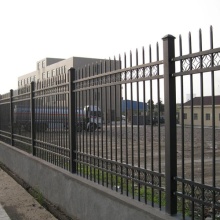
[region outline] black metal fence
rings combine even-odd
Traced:
[[[187,55],[183,55],[182,37],[179,37],[179,55],[176,56],[175,38],[170,35],[163,37],[163,59],[159,59],[161,52],[157,43],[155,60],[150,46],[147,54],[143,47],[140,56],[137,49],[135,54],[116,59],[90,65],[78,70],[70,69],[68,74],[59,76],[37,83],[32,82],[30,86],[2,95],[0,101],[0,140],[31,153],[40,158],[121,193],[165,211],[182,219],[204,219],[209,216],[213,219],[220,219],[220,171],[219,167],[220,151],[220,103],[218,87],[220,64],[220,48],[213,48],[213,34],[211,26],[210,33],[210,49],[202,51],[202,34],[200,29],[199,36],[199,52],[192,52],[191,34],[189,39]]]
[[[69,170],[70,168],[70,156],[69,133],[68,129],[69,117],[68,111],[69,105],[69,79],[68,75],[62,75],[40,82],[34,83],[33,81],[30,85],[17,90],[11,90],[10,93],[6,94],[1,97],[0,106],[1,111],[0,118],[0,139],[5,142],[28,152],[51,163]]]

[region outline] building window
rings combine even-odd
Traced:
[[[187,113],[184,113],[184,119],[187,119]]]
[[[42,79],[46,79],[46,75],[43,71],[42,75]]]
[[[40,61],[37,66],[38,71],[40,68]]]
[[[51,71],[47,71],[47,78],[50,78],[51,77],[50,72]]]
[[[56,75],[59,75],[60,74],[59,69],[58,67],[56,70]]]
[[[42,64],[42,68],[45,68],[45,61],[43,61]]]
[[[18,81],[18,86],[20,86],[20,81]]]
[[[98,100],[99,102],[100,100],[101,95],[99,91],[97,93],[98,98],[97,96]]]
[[[198,114],[196,113],[194,113],[194,120],[198,120]]]
[[[56,76],[56,72],[54,68],[52,71],[52,77]]]
[[[63,74],[63,67],[60,67],[60,74]]]
[[[206,115],[206,120],[210,120],[210,114],[208,112]]]
[[[66,71],[66,66],[64,66],[63,68],[63,72],[65,75]]]

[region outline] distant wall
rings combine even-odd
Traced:
[[[139,107],[139,111],[145,111],[143,110],[147,111],[148,109],[148,104],[143,102],[139,102],[132,100],[134,101],[130,100],[122,100],[122,112],[124,112],[124,111],[133,109],[134,110],[138,110]]]
[[[61,209],[64,213],[73,218],[76,217],[82,220],[135,220],[148,220],[177,219],[171,217],[163,212],[144,204],[131,199],[95,183],[82,178],[50,164],[22,151],[21,151],[2,142],[0,142],[0,161],[32,187],[37,189],[42,193],[45,198]]]

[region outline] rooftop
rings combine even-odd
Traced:
[[[203,99],[203,105],[212,105],[212,96],[204,96]],[[201,106],[201,104],[202,98],[200,97],[197,97],[193,98],[193,105],[196,106]],[[220,95],[216,96],[215,97],[215,105],[220,105]],[[186,102],[185,101],[184,106],[191,106],[192,102],[192,100],[190,100]]]

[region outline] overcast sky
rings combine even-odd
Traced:
[[[146,47],[157,42],[161,43],[161,38],[168,34],[171,34],[178,38],[180,33],[187,40],[189,30],[197,39],[199,27],[203,30],[203,34],[209,36],[209,28],[212,24],[214,31],[214,47],[220,47],[220,0],[186,0],[182,1],[178,0],[113,0],[110,1],[102,0],[16,0],[0,0],[0,54],[1,66],[0,93],[5,93],[12,89],[17,89],[17,77],[36,70],[36,62],[46,57],[63,58],[69,58],[73,56],[100,58],[104,59],[128,52],[137,48]]]

